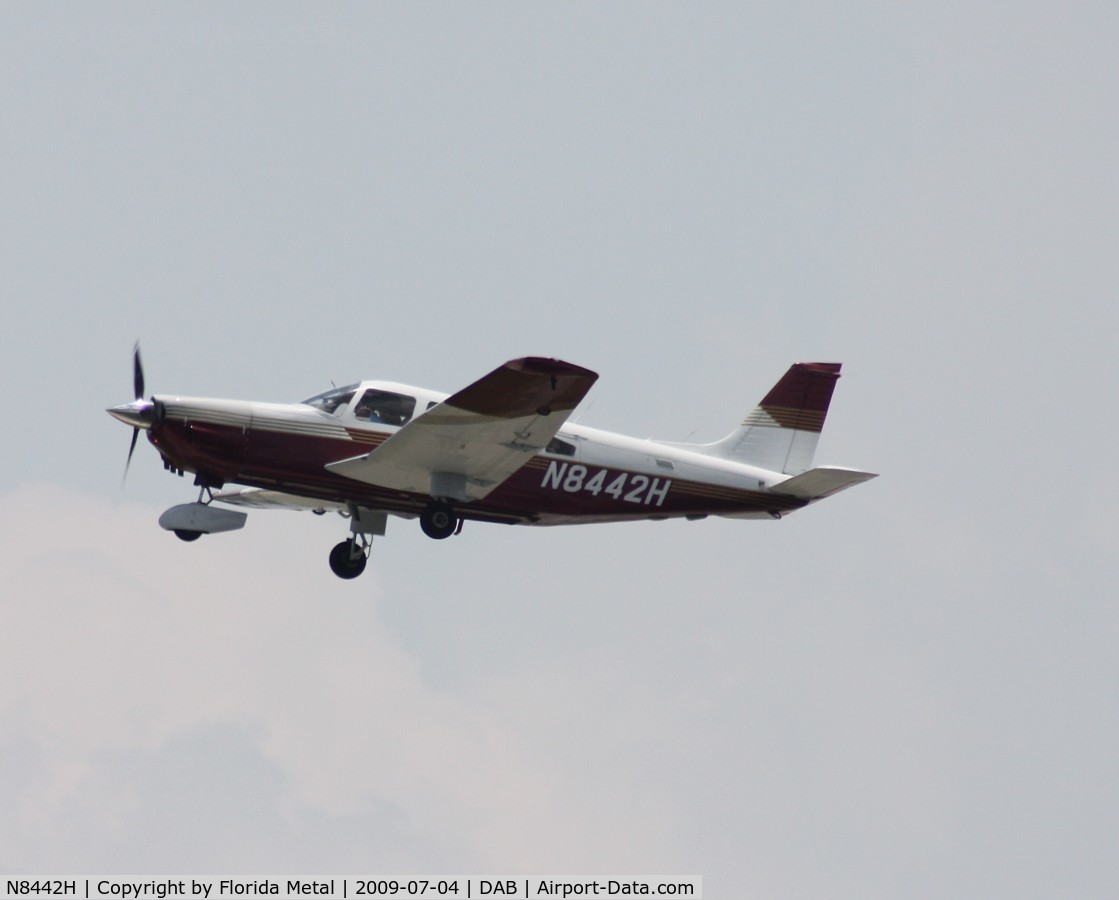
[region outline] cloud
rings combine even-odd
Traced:
[[[497,853],[544,864],[549,857],[522,823],[541,818],[560,828],[565,809],[547,760],[527,750],[515,729],[477,704],[425,684],[416,662],[376,617],[381,589],[372,568],[341,603],[343,588],[317,557],[315,568],[297,564],[305,531],[295,515],[276,517],[276,527],[254,521],[240,534],[183,546],[154,526],[158,511],[140,506],[117,506],[50,485],[38,485],[0,498],[0,534],[7,549],[0,570],[7,596],[0,610],[0,730],[8,763],[0,777],[0,793],[11,799],[4,827],[28,860],[58,864],[103,853],[111,861],[126,848],[144,847],[135,860],[176,860],[177,847],[192,846],[200,862],[229,865],[238,860],[283,866],[291,861],[288,851],[323,828],[390,835],[378,843],[413,849],[392,861],[396,866],[493,862]],[[244,856],[228,854],[256,820],[272,823],[284,840]],[[64,538],[56,528],[61,510],[67,523]],[[314,823],[296,826],[306,812]]]

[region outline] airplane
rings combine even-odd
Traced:
[[[568,421],[598,377],[597,372],[553,358],[529,357],[510,360],[452,395],[387,381],[365,381],[334,388],[297,403],[272,403],[166,395],[146,397],[139,343],[133,350],[134,401],[106,411],[133,429],[125,476],[141,430],[160,454],[165,469],[180,476],[192,472],[199,499],[167,509],[158,523],[185,541],[244,527],[247,513],[226,506],[254,509],[281,508],[338,513],[349,520],[349,536],[330,550],[329,565],[339,578],[354,579],[365,569],[374,536],[385,535],[388,515],[416,520],[429,538],[445,539],[459,533],[466,521],[540,526],[680,518],[776,519],[877,476],[857,469],[811,465],[842,364],[794,363],[746,418],[723,439],[707,444],[674,443],[629,437]]]

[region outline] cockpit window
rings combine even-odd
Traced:
[[[307,399],[301,402],[329,414],[337,414],[344,410],[345,406],[352,400],[358,386],[357,383],[339,388],[335,388]]]
[[[403,425],[411,419],[417,402],[414,397],[377,389],[368,389],[355,406],[355,415],[359,420],[397,426]]]

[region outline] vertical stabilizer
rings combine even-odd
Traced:
[[[840,363],[795,363],[784,375],[736,430],[720,441],[702,447],[704,452],[791,475],[799,474],[811,468],[814,454],[841,367]]]

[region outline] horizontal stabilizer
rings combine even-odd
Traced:
[[[772,492],[814,502],[856,485],[877,477],[877,473],[870,473],[857,470],[835,467],[818,467],[802,473],[772,487]]]

